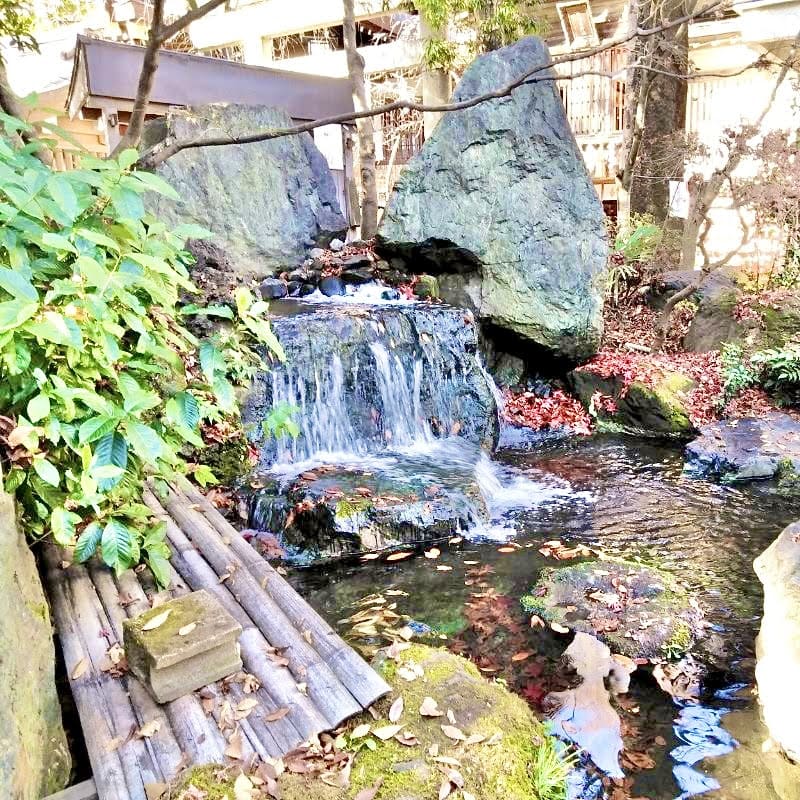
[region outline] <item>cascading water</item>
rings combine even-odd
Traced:
[[[427,304],[362,306],[329,302],[321,305],[299,304],[293,312],[272,321],[287,354],[286,364],[259,375],[244,412],[254,432],[273,408],[292,407],[301,433],[296,439],[260,439],[261,464],[268,486],[253,498],[249,525],[256,530],[283,530],[287,520],[298,526],[297,517],[290,509],[328,504],[325,518],[314,518],[313,529],[333,528],[350,536],[360,532],[362,541],[348,550],[465,532],[505,538],[514,531],[502,518],[510,511],[543,501],[559,501],[571,495],[566,482],[531,480],[492,461],[486,453],[497,443],[499,393],[479,360],[476,329],[470,315],[459,309]],[[329,508],[332,498],[344,496],[348,510],[358,506],[354,492],[403,500],[390,510],[372,509],[371,524],[390,531],[390,538],[375,536],[365,545],[363,531],[370,526],[364,515],[343,520],[341,509]],[[325,544],[317,548],[329,556],[342,551]],[[297,551],[303,550],[302,535],[294,540]],[[313,470],[326,469],[324,482]],[[313,472],[314,484],[302,482]]]

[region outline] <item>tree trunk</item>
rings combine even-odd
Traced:
[[[374,237],[377,231],[377,217],[378,213],[375,146],[373,122],[371,116],[357,120],[359,166],[361,181],[361,237],[366,240]],[[357,44],[354,8],[354,0],[344,0],[344,41],[349,75],[351,80],[354,106],[356,112],[366,111],[369,107],[364,72],[364,60],[357,50]]]

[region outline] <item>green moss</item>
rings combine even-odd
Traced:
[[[774,308],[770,306],[758,304],[756,309],[763,319],[763,331],[759,347],[781,348],[800,332],[800,310],[793,307]]]
[[[671,659],[680,657],[687,653],[693,643],[693,634],[691,629],[687,623],[679,619],[676,623],[671,636],[661,647],[664,652],[666,657]]]
[[[233,486],[245,475],[249,473],[251,468],[246,437],[242,434],[225,442],[210,444],[202,452],[202,460],[212,471],[221,484],[225,486]]]
[[[217,765],[206,765],[196,767],[187,772],[179,779],[177,787],[172,796],[179,797],[182,792],[192,786],[206,793],[203,800],[233,800],[234,794],[233,788],[235,780],[238,774],[238,769],[233,775],[230,769]]]
[[[336,505],[335,517],[342,519],[348,519],[358,515],[367,513],[373,506],[373,502],[366,498],[357,498],[355,499],[342,499]]]

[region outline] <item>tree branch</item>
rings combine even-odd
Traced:
[[[188,141],[166,140],[142,155],[139,162],[141,167],[152,168],[185,149],[254,143],[307,132],[325,125],[351,123],[367,117],[373,117],[388,112],[401,109],[437,113],[467,109],[489,101],[509,96],[514,90],[527,83],[560,80],[557,76],[536,77],[540,73],[562,64],[579,61],[621,46],[638,37],[647,38],[691,21],[724,5],[724,0],[716,0],[696,11],[653,28],[643,28],[638,26],[627,34],[585,51],[561,56],[531,68],[514,80],[497,89],[459,102],[427,105],[413,101],[401,100],[382,106],[364,110],[344,113],[289,128],[261,131],[243,136],[212,136]]]
[[[162,45],[171,38],[194,22],[226,2],[226,0],[209,0],[205,4],[193,8],[185,14],[160,30],[158,36],[159,44]]]

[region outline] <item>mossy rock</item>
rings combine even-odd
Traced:
[[[670,574],[653,567],[618,559],[604,559],[543,570],[530,595],[522,597],[523,608],[548,622],[591,634],[603,640],[613,651],[634,658],[676,658],[689,651],[700,634],[702,614],[685,588]]]
[[[425,274],[418,276],[418,280],[413,289],[415,296],[421,299],[438,299],[440,295],[439,284],[437,278],[431,275]]]
[[[601,430],[635,435],[686,439],[696,434],[696,429],[690,418],[685,398],[695,385],[691,378],[679,372],[666,373],[654,387],[635,381],[626,388],[622,376],[602,377],[584,369],[571,371],[569,378],[574,391],[585,406],[597,415],[598,426]],[[597,392],[614,399],[617,409],[612,413],[597,410],[592,407],[592,398]]]
[[[557,743],[551,738],[523,700],[498,683],[488,682],[469,661],[445,651],[415,644],[392,660],[380,656],[375,665],[396,690],[376,706],[384,721],[378,722],[366,714],[349,721],[348,731],[365,722],[377,727],[385,724],[390,704],[401,694],[405,703],[402,718],[419,742],[409,748],[392,739],[386,742],[375,739],[376,750],[360,749],[354,757],[348,790],[326,786],[318,777],[285,773],[278,779],[282,800],[344,800],[382,779],[378,800],[430,800],[437,797],[446,767],[429,755],[431,746],[437,745],[439,756],[457,758],[466,789],[479,800],[557,800],[564,799],[568,766],[557,753]],[[192,783],[207,792],[207,800],[231,799],[234,775],[220,775],[211,767],[190,772],[182,781],[180,789]],[[448,725],[447,717],[421,717],[417,711],[426,696],[434,698],[443,714],[452,709],[458,728],[467,736],[480,733],[488,738],[498,733],[495,743],[461,744],[450,739],[442,732],[442,724]],[[421,667],[424,675],[409,682],[398,674],[399,668]]]

